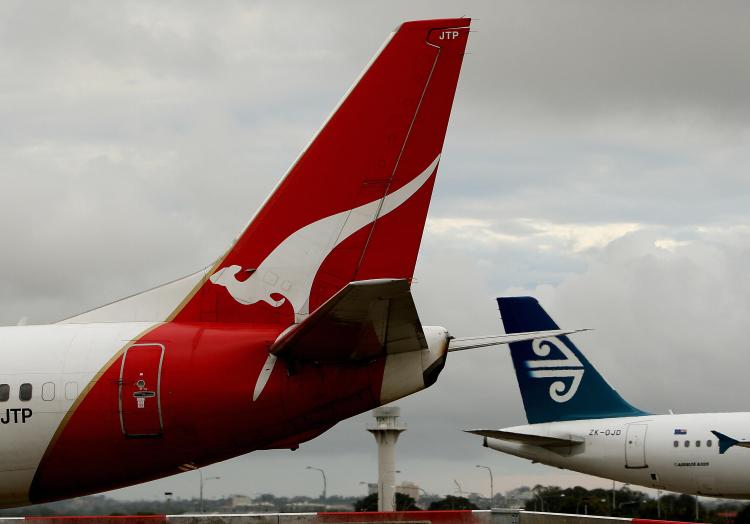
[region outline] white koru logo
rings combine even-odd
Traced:
[[[538,360],[530,360],[525,363],[530,370],[530,376],[536,378],[548,378],[571,379],[569,384],[561,380],[556,380],[550,384],[549,393],[552,400],[561,403],[569,401],[576,393],[583,377],[584,369],[580,361],[566,345],[556,337],[537,339],[532,341],[532,349],[535,355],[544,359]],[[564,359],[546,359],[550,354],[553,347],[562,353]]]
[[[274,307],[279,307],[288,299],[297,315],[309,314],[309,298],[313,282],[320,267],[326,258],[338,245],[356,232],[399,207],[415,194],[429,179],[436,169],[440,156],[438,155],[425,170],[408,183],[384,197],[355,208],[326,217],[301,228],[282,241],[243,282],[235,277],[242,269],[238,264],[221,268],[210,277],[211,282],[225,287],[232,297],[241,304],[250,305],[262,301]],[[277,301],[272,295],[282,296]]]

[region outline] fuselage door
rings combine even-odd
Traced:
[[[163,432],[163,427],[160,397],[161,371],[165,348],[162,344],[136,344],[127,348],[123,356],[119,385],[119,410],[122,433],[127,437],[160,437]]]
[[[625,468],[644,468],[648,467],[646,463],[645,444],[648,424],[634,423],[636,424],[629,424],[627,429],[625,443]]]

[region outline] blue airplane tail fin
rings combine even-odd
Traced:
[[[714,430],[710,431],[718,438],[719,442],[719,453],[723,454],[730,448],[736,445],[738,442],[737,440],[724,434]]]
[[[646,413],[632,406],[615,391],[589,362],[566,335],[511,343],[510,348],[513,362],[528,421],[532,423],[572,420],[646,415]],[[559,329],[557,325],[533,297],[502,297],[497,299],[505,330],[508,334]]]
[[[735,446],[740,447],[746,448],[750,448],[750,441],[741,441],[714,430],[710,432],[717,437],[719,441],[719,453],[722,454],[726,453],[729,449]]]

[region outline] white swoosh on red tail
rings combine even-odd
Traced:
[[[241,282],[235,277],[242,268],[238,264],[219,269],[210,278],[211,282],[225,287],[232,297],[241,304],[248,305],[263,301],[274,307],[280,307],[286,299],[291,303],[297,316],[309,314],[309,298],[314,278],[323,262],[336,246],[367,225],[396,209],[412,197],[434,173],[440,158],[439,154],[425,170],[407,184],[382,199],[378,199],[353,209],[332,215],[305,226],[289,236],[274,249],[247,280]],[[274,300],[272,294],[282,295],[284,299]]]

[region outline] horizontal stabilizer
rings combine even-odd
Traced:
[[[554,437],[530,434],[504,430],[497,430],[478,429],[474,430],[466,430],[466,432],[489,438],[520,442],[520,443],[550,448],[576,445],[584,442],[583,438],[571,436],[563,437]]]
[[[402,353],[426,349],[427,345],[420,321],[411,295],[408,281],[404,279],[377,279],[351,282],[301,322],[280,335],[269,351],[278,357],[307,361],[355,361],[371,359],[383,354]]]
[[[588,328],[571,330],[559,330],[561,329],[518,333],[499,335],[495,335],[480,337],[454,338],[450,341],[449,352],[503,345],[513,343],[565,335],[582,332],[591,330]]]
[[[748,448],[750,448],[750,441],[740,441],[717,431],[713,430],[711,432],[718,438],[719,442],[719,453],[723,454],[730,448],[734,446]]]

